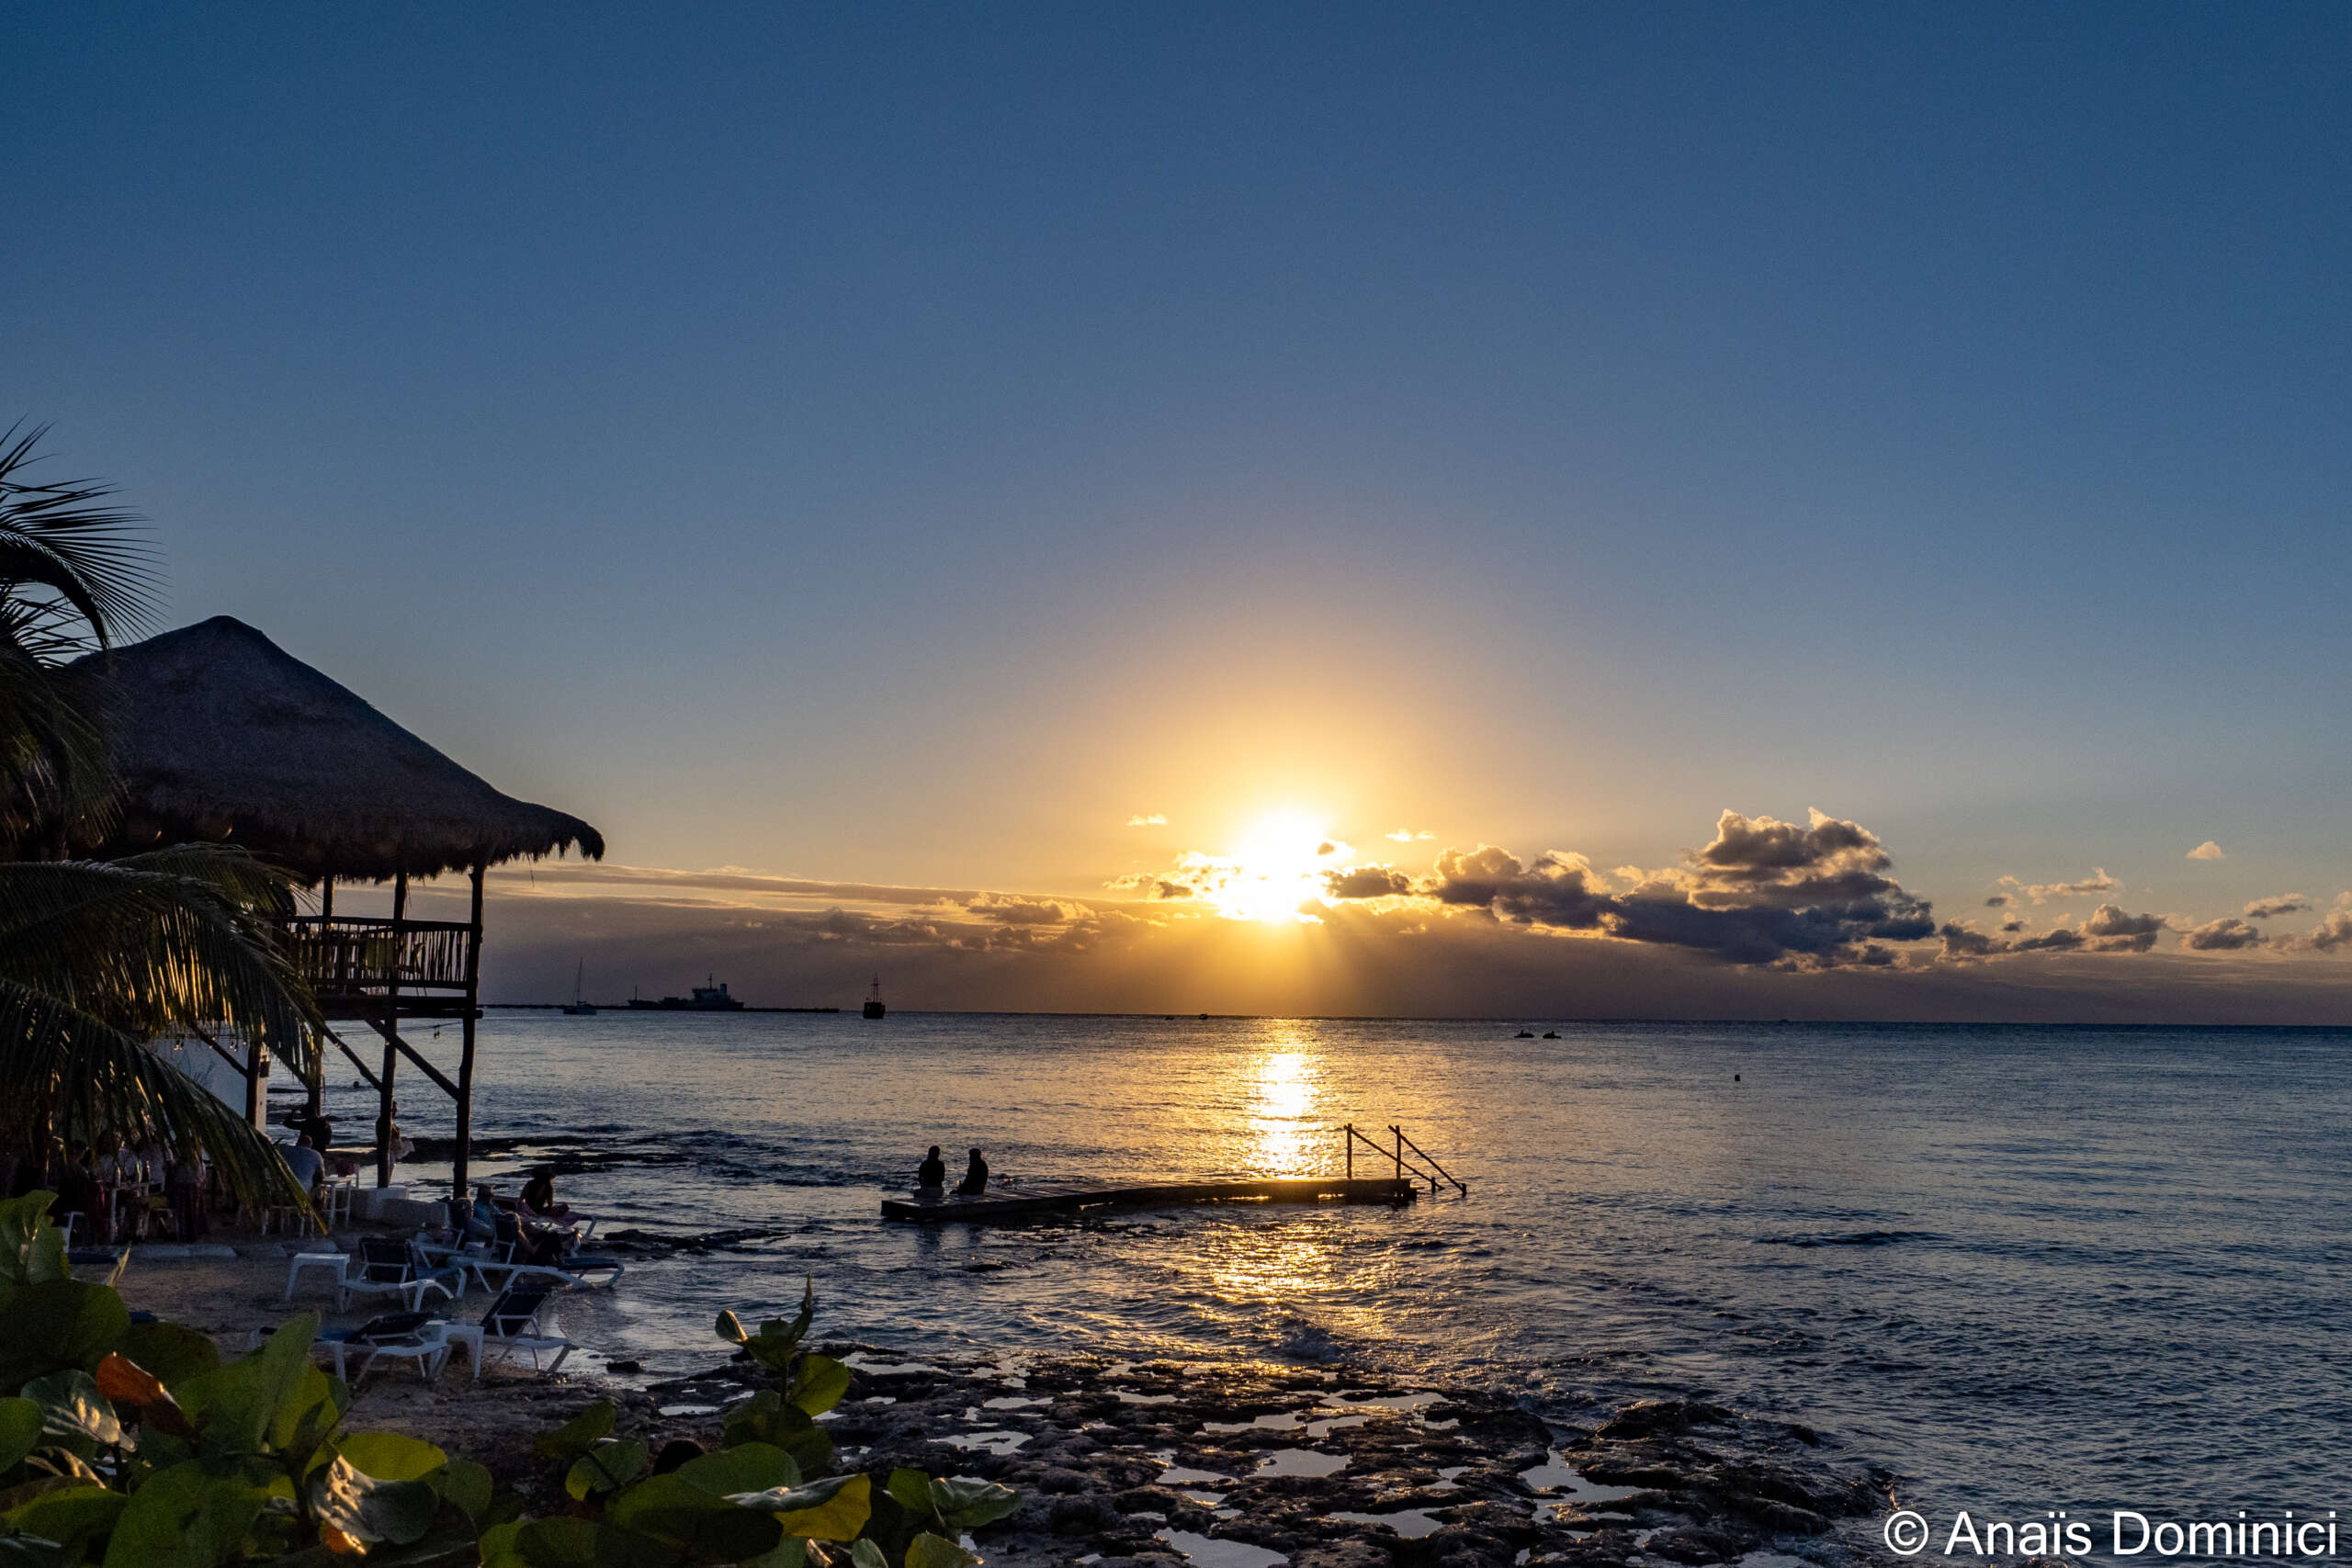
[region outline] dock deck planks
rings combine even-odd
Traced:
[[[1238,1201],[1284,1203],[1340,1202],[1400,1204],[1413,1202],[1419,1195],[1413,1180],[1396,1179],[1287,1178],[1125,1185],[1040,1182],[977,1198],[950,1196],[933,1203],[906,1199],[884,1199],[880,1209],[883,1219],[922,1224],[955,1222],[984,1223],[1102,1209],[1161,1208]]]

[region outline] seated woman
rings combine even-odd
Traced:
[[[966,1176],[955,1190],[957,1195],[978,1196],[985,1194],[989,1173],[989,1168],[978,1147],[969,1150],[969,1160]]]
[[[939,1145],[932,1145],[926,1158],[919,1164],[915,1190],[918,1197],[936,1199],[944,1195],[945,1170]]]
[[[492,1241],[496,1236],[496,1222],[499,1211],[492,1190],[487,1184],[478,1184],[465,1226],[468,1241]]]
[[[569,1206],[559,1203],[555,1198],[551,1173],[544,1169],[537,1172],[522,1190],[520,1197],[521,1211],[526,1217],[552,1225],[570,1224],[577,1216]]]

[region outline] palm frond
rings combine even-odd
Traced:
[[[306,1198],[270,1140],[194,1079],[110,1022],[13,978],[0,977],[0,1081],[17,1100],[9,1110],[24,1127],[48,1129],[59,1136],[93,1142],[110,1134],[136,1145],[154,1140],[175,1148],[190,1142],[202,1148],[240,1201],[250,1205],[306,1203]]]
[[[69,604],[86,625],[88,639],[102,648],[147,625],[157,581],[152,549],[141,534],[141,515],[126,509],[97,503],[115,492],[112,485],[93,479],[39,483],[27,473],[51,427],[17,424],[0,436],[0,582],[13,597],[26,586],[45,590]]]
[[[288,880],[240,849],[187,844],[113,863],[62,862],[0,863],[0,976],[41,991],[139,1037],[189,1028],[231,1027],[310,1075],[316,1043],[317,1011],[286,953],[277,920],[294,908]]]

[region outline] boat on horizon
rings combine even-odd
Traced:
[[[631,1010],[656,1010],[733,1011],[744,1010],[745,1004],[729,994],[728,985],[707,976],[706,986],[692,987],[690,998],[666,996],[657,1000],[632,995],[628,1004]]]
[[[885,1019],[887,1011],[876,974],[873,978],[870,993],[863,1006],[863,1017],[869,1020]]]
[[[592,1016],[596,1014],[597,1009],[583,999],[584,964],[583,959],[576,971],[574,995],[571,1002],[560,1009],[564,1014],[574,1016]]]

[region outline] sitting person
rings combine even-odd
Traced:
[[[465,1226],[467,1239],[470,1241],[492,1241],[496,1235],[496,1222],[500,1211],[492,1189],[486,1184],[478,1184]]]
[[[310,1134],[306,1132],[300,1136],[292,1148],[281,1150],[286,1165],[297,1182],[306,1193],[314,1192],[324,1172],[323,1157],[314,1146]]]
[[[520,1196],[520,1210],[526,1217],[550,1224],[568,1224],[577,1217],[574,1211],[556,1201],[551,1173],[542,1168],[525,1185]]]
[[[955,1190],[957,1195],[978,1196],[985,1194],[989,1173],[989,1168],[978,1147],[969,1150],[969,1159],[966,1176]]]
[[[926,1158],[919,1164],[915,1191],[921,1197],[938,1198],[944,1194],[945,1168],[939,1145],[931,1145]]]

